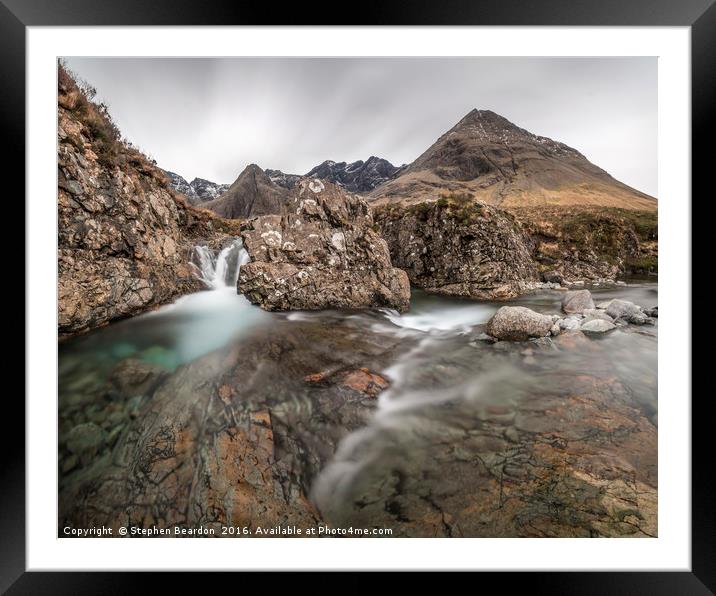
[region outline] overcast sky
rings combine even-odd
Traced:
[[[221,183],[231,183],[248,163],[301,175],[326,159],[349,162],[375,155],[398,165],[412,161],[472,108],[492,110],[531,132],[566,143],[623,182],[656,197],[657,191],[657,58],[99,58],[67,58],[69,67],[98,89],[98,99],[105,101],[124,136],[156,159],[159,165],[188,179],[200,177]]]

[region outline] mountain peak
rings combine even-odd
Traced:
[[[498,206],[515,206],[549,204],[586,204],[652,210],[656,208],[655,200],[615,180],[605,171],[591,163],[579,152],[563,143],[531,133],[491,110],[472,109],[411,164],[372,192],[373,199],[384,201],[399,199],[411,202],[437,199],[445,192],[469,194],[479,200]]]

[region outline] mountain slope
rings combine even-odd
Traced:
[[[275,214],[279,213],[288,196],[288,190],[274,183],[271,179],[261,168],[254,164],[250,164],[242,172],[226,192],[216,199],[203,203],[202,207],[210,210],[224,218],[235,219],[243,219],[261,215]]]
[[[180,175],[170,171],[164,170],[172,187],[178,192],[186,196],[191,204],[197,205],[217,198],[229,189],[229,184],[219,184],[200,178],[194,178],[190,184]]]
[[[370,200],[379,205],[394,202],[409,204],[438,199],[447,194],[472,194],[476,200],[505,208],[547,205],[573,205],[598,206],[655,211],[658,207],[655,199],[616,180],[603,170],[591,163],[578,151],[562,143],[530,133],[491,111],[474,109],[396,176],[377,187],[370,193]]]
[[[309,171],[305,176],[318,178],[341,185],[350,192],[359,193],[366,193],[371,191],[379,185],[392,178],[399,169],[386,160],[372,155],[366,162],[359,160],[353,163],[326,161]]]

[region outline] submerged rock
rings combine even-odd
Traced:
[[[500,308],[497,312],[487,323],[486,332],[490,335],[500,340],[523,341],[532,338],[544,337],[550,334],[553,324],[552,317],[541,314],[524,307],[506,306]]]
[[[584,310],[581,314],[585,317],[585,322],[597,319],[603,320],[609,322],[613,322],[613,319],[603,310],[595,308],[596,309],[588,309]]]
[[[92,459],[103,446],[106,438],[106,433],[96,424],[91,422],[89,423],[84,423],[74,427],[68,434],[66,440],[66,448],[73,454],[79,457],[82,462],[86,463]]]
[[[614,323],[601,319],[598,318],[594,319],[588,320],[581,325],[580,330],[586,333],[603,333],[615,329],[616,325]]]
[[[585,310],[595,308],[591,293],[587,290],[577,290],[566,292],[562,299],[562,310],[568,314],[577,313],[581,314]]]
[[[251,262],[241,268],[237,288],[252,302],[267,310],[311,310],[333,308],[389,307],[404,313],[409,307],[410,287],[406,272],[393,267],[386,243],[373,229],[373,219],[368,205],[360,197],[348,193],[331,183],[305,178],[298,183],[280,215],[271,215],[255,218],[242,226],[241,234]]]

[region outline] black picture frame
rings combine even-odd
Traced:
[[[334,4],[323,1],[276,6],[257,2],[195,2],[188,0],[122,0],[0,0],[0,80],[5,82],[0,97],[0,114],[4,146],[11,149],[4,159],[5,172],[23,172],[25,153],[25,28],[33,26],[236,25],[402,25],[559,26],[670,26],[691,27],[692,57],[692,195],[707,200],[708,165],[713,159],[713,110],[716,105],[716,7],[713,0],[603,0],[599,2],[579,2],[572,0],[443,0],[439,2],[400,0],[383,0],[372,5],[362,4],[341,17]],[[692,572],[593,572],[500,574],[499,581],[502,590],[528,585],[531,591],[578,594],[714,594],[716,590],[716,517],[713,508],[716,498],[711,474],[713,449],[708,427],[712,419],[706,414],[710,396],[692,402]],[[147,584],[147,574],[109,572],[95,573],[25,573],[25,488],[24,423],[24,404],[6,394],[4,419],[21,430],[18,438],[1,432],[5,446],[0,459],[3,480],[0,486],[0,590],[9,594],[125,594]],[[216,575],[194,574],[171,578],[165,574],[161,579],[164,589],[176,578],[186,592],[216,584]],[[7,184],[15,186],[10,196],[25,196],[24,177],[16,174]],[[357,580],[356,589],[365,582],[365,590],[376,586],[369,577]],[[670,396],[685,401],[690,395]],[[48,493],[48,504],[55,496]],[[698,300],[692,306],[698,312]]]

